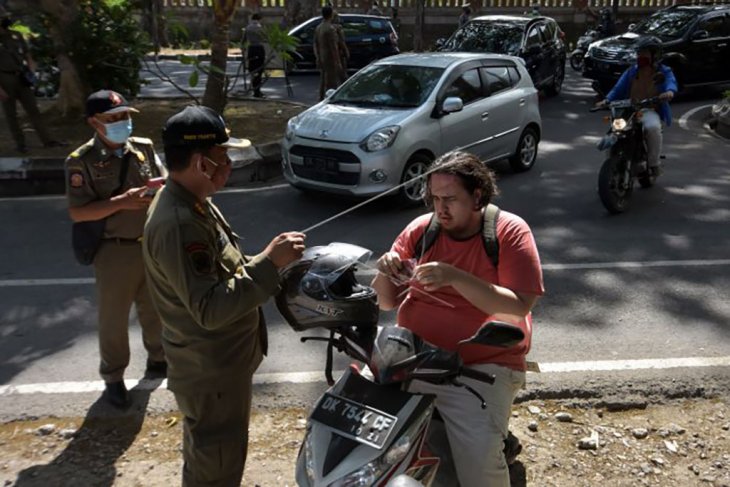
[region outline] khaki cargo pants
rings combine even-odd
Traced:
[[[248,449],[248,428],[250,416],[251,396],[251,376],[245,386],[228,392],[200,394],[191,394],[175,393],[177,404],[184,417],[183,430],[183,487],[240,487]]]
[[[130,353],[128,332],[130,308],[134,302],[142,331],[143,343],[151,361],[165,361],[161,340],[161,322],[152,302],[146,283],[142,255],[141,242],[110,240],[103,240],[94,260],[98,305],[99,336],[100,354],[100,374],[106,383],[115,382],[123,379],[124,372],[129,363]]]

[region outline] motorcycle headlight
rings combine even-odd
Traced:
[[[360,145],[362,149],[369,152],[373,152],[385,149],[393,144],[400,129],[400,126],[388,126],[378,130],[369,135]]]
[[[299,123],[298,117],[292,117],[287,123],[285,134],[285,138],[290,141],[294,138],[295,132],[298,127],[298,121]]]
[[[621,131],[625,129],[627,125],[627,121],[625,119],[621,118],[617,118],[613,120],[612,125],[612,129],[615,131]]]
[[[375,460],[347,476],[332,483],[329,487],[369,487],[375,484],[376,480],[387,470],[387,466],[383,465],[383,462],[379,460]]]

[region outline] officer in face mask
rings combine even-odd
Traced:
[[[143,335],[143,342],[147,352],[147,376],[165,376],[166,364],[161,342],[161,323],[151,301],[145,280],[141,241],[147,209],[152,199],[151,179],[165,177],[166,172],[155,152],[152,140],[139,137],[132,137],[132,113],[137,113],[118,92],[103,90],[90,95],[86,103],[87,122],[95,131],[94,137],[70,154],[66,161],[66,185],[70,217],[75,222],[105,221],[103,237],[94,258],[99,314],[100,373],[106,384],[104,396],[110,404],[121,409],[129,405],[129,398],[122,377],[130,359],[127,328],[131,304],[135,304]]]

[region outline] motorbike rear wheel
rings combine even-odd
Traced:
[[[599,195],[602,203],[609,213],[614,214],[624,213],[629,208],[633,189],[633,179],[632,177],[626,187],[622,182],[624,175],[620,168],[620,160],[616,157],[609,157],[603,164],[599,173],[598,186]]]
[[[583,53],[573,53],[570,58],[570,64],[571,66],[575,71],[582,72],[583,68],[584,60],[583,61],[584,55]]]

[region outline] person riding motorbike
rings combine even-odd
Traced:
[[[647,149],[648,167],[653,176],[661,175],[660,156],[662,141],[662,121],[669,127],[672,119],[669,103],[678,91],[677,81],[671,69],[665,65],[660,63],[662,56],[662,42],[654,36],[643,38],[637,43],[636,50],[637,57],[635,65],[626,70],[604,100],[596,103],[595,108],[603,107],[612,101],[629,98],[636,102],[657,96],[660,102],[653,108],[642,109],[642,126]]]

